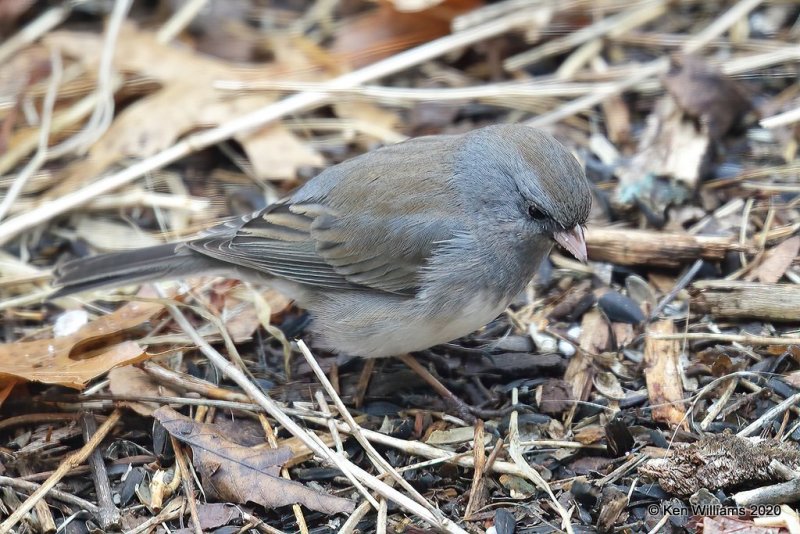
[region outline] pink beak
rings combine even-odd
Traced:
[[[587,249],[582,226],[577,225],[571,229],[558,231],[554,233],[554,240],[575,257],[575,258],[584,263],[587,261]]]

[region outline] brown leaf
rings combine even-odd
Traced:
[[[131,365],[114,368],[108,373],[110,393],[115,395],[126,396],[165,397],[177,396],[175,391],[155,381],[150,374],[139,368]],[[151,416],[154,410],[159,407],[160,403],[139,401],[135,402],[124,401],[123,404],[143,416]]]
[[[69,336],[0,345],[0,382],[5,382],[11,377],[80,389],[90,380],[118,366],[141,362],[149,357],[137,343],[123,339],[122,333],[145,322],[163,309],[161,304],[138,302],[130,302],[113,312],[87,324]]]
[[[6,399],[9,397],[16,384],[17,383],[11,382],[11,383],[0,385],[0,408],[1,408]]]
[[[604,427],[598,424],[593,425],[588,425],[575,432],[574,437],[575,441],[587,445],[597,443],[601,440],[606,437],[606,433]]]
[[[256,177],[266,179],[279,179],[288,180],[296,177],[298,167],[308,166],[319,167],[325,163],[323,157],[307,143],[280,124],[274,124],[265,127],[255,132],[239,138],[241,144],[247,154]]]
[[[195,53],[188,49],[172,46],[158,41],[154,33],[139,29],[131,24],[126,24],[120,33],[114,60],[115,68],[123,72],[130,72],[158,81],[162,86],[157,91],[129,105],[117,115],[109,129],[90,149],[87,157],[69,166],[66,178],[50,193],[55,196],[74,189],[76,185],[98,175],[109,166],[123,157],[147,157],[174,144],[179,137],[195,129],[212,126],[262,107],[274,101],[276,97],[263,93],[233,94],[215,89],[214,83],[218,80],[241,81],[253,78],[274,77],[277,71],[283,69],[281,65],[271,64],[255,69],[239,68],[231,64]],[[98,62],[102,45],[102,34],[63,31],[49,33],[45,42],[83,61],[91,71]],[[298,61],[292,67],[299,70],[309,66]]]
[[[783,276],[792,263],[798,256],[800,252],[800,236],[795,236],[785,240],[765,253],[764,257],[760,265],[749,274],[745,279],[749,281],[753,281],[757,280],[766,283],[777,283]]]
[[[233,521],[241,518],[241,510],[236,506],[225,503],[206,503],[197,505],[197,509],[200,526],[204,532],[224,526],[229,524]]]
[[[272,449],[240,446],[230,441],[213,425],[195,422],[166,406],[155,411],[153,415],[171,435],[192,447],[194,464],[201,476],[204,488],[209,495],[220,500],[240,503],[253,502],[266,507],[274,507],[292,504],[301,504],[313,510],[329,514],[354,511],[354,503],[348,500],[318,492],[299,483],[280,478],[280,467],[292,457],[292,451],[286,448]]]
[[[336,35],[331,51],[336,59],[355,68],[374,62],[408,48],[437,38],[449,33],[451,19],[480,5],[481,0],[448,0],[422,11],[410,12],[400,12],[389,2],[380,2],[378,8],[344,21]]]
[[[712,140],[718,140],[728,133],[733,126],[737,122],[751,109],[752,105],[744,89],[737,83],[706,63],[703,59],[696,56],[685,56],[674,61],[672,71],[665,76],[663,82],[668,91],[687,115],[700,119],[707,127],[708,133]]]
[[[574,404],[571,387],[569,383],[562,380],[554,379],[549,379],[536,389],[536,402],[539,409],[542,413],[550,415],[559,415],[571,408]]]

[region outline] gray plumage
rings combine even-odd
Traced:
[[[57,270],[58,296],[99,287],[217,272],[266,281],[310,311],[314,317],[312,327],[332,350],[367,357],[388,356],[422,349],[466,335],[496,317],[527,284],[556,239],[578,256],[585,255],[581,226],[586,222],[592,202],[589,187],[580,165],[563,146],[545,132],[519,125],[485,127],[462,135],[421,137],[367,153],[325,170],[288,198],[242,218],[226,222],[186,241],[135,251],[110,254],[68,262]]]

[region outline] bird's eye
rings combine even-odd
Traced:
[[[547,218],[547,215],[541,210],[532,204],[528,209],[528,214],[532,219],[537,220],[543,220]]]

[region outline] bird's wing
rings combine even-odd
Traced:
[[[442,168],[431,168],[431,152],[383,150],[380,158],[364,157],[330,169],[340,176],[326,175],[311,188],[302,189],[290,199],[274,204],[235,223],[230,222],[204,236],[186,243],[187,247],[211,257],[306,285],[334,289],[374,289],[396,294],[412,295],[420,286],[423,271],[438,245],[451,239],[458,232],[457,211]],[[408,195],[399,194],[397,177],[415,182]]]
[[[399,294],[412,294],[419,288],[421,272],[439,242],[445,241],[452,236],[444,225],[428,223],[412,215],[400,215],[378,222],[366,216],[340,216],[333,210],[319,204],[289,203],[275,204],[242,220],[234,231],[230,223],[204,236],[185,243],[187,247],[210,257],[306,285],[334,289],[374,289]]]

